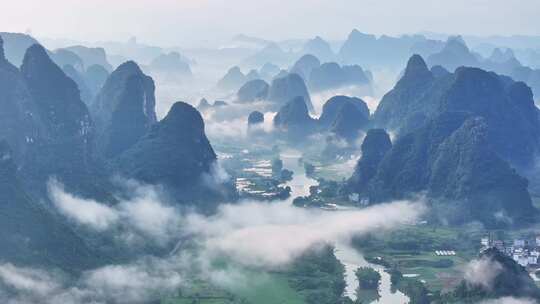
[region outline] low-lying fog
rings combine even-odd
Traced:
[[[200,269],[202,275],[218,285],[226,287],[232,284],[248,284],[242,273],[242,268],[247,267],[274,269],[284,266],[309,249],[316,249],[319,245],[347,242],[352,235],[360,235],[374,231],[389,230],[414,221],[424,212],[425,208],[422,202],[399,201],[358,210],[337,211],[333,212],[295,208],[287,202],[270,203],[266,202],[246,201],[221,206],[215,215],[207,216],[191,212],[180,212],[166,202],[160,195],[159,189],[146,186],[136,186],[133,196],[112,207],[96,201],[83,199],[64,191],[61,184],[52,180],[49,184],[50,196],[58,212],[74,226],[100,235],[114,232],[116,245],[129,249],[150,242],[163,247],[170,246],[171,253],[161,258],[142,254],[128,264],[113,264],[87,271],[74,281],[55,270],[23,268],[10,264],[0,264],[0,281],[10,290],[16,292],[16,297],[0,288],[0,300],[10,295],[10,303],[30,303],[46,299],[46,303],[127,303],[149,299],[159,293],[166,293],[190,284],[183,278],[192,274],[194,268]],[[189,240],[195,245],[190,249],[174,247],[175,242]],[[213,262],[224,257],[231,261],[228,268],[216,267]],[[133,182],[125,182],[127,187],[134,187]]]

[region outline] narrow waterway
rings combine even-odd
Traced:
[[[358,281],[355,274],[356,268],[368,266],[378,271],[381,275],[381,284],[379,288],[379,293],[380,299],[372,303],[391,304],[404,304],[409,302],[409,298],[399,291],[391,292],[391,286],[390,275],[384,271],[384,267],[377,265],[368,263],[358,252],[347,244],[340,244],[336,244],[336,256],[346,268],[346,278],[347,287],[344,294],[353,300],[357,299],[356,290],[358,285]]]
[[[301,156],[302,156],[300,152],[293,150],[287,150],[280,153],[280,158],[283,162],[283,167],[288,170],[294,172],[292,181],[287,182],[287,186],[291,187],[291,196],[287,201],[291,203],[296,197],[309,195],[309,188],[318,184],[318,181],[315,180],[306,176],[304,168],[302,163],[300,163]]]
[[[358,268],[368,266],[378,271],[381,275],[381,284],[379,288],[379,294],[380,298],[372,303],[389,304],[403,304],[408,303],[409,298],[397,290],[394,294],[391,289],[390,275],[384,271],[383,266],[368,263],[359,253],[348,244],[340,243],[335,243],[336,252],[336,256],[345,267],[345,280],[347,284],[345,295],[354,301],[357,297],[356,290],[358,283],[355,272]],[[303,164],[300,163],[301,153],[293,150],[286,150],[279,154],[285,168],[294,172],[293,179],[286,184],[291,187],[291,197],[285,201],[292,203],[295,197],[308,195],[310,187],[318,184],[317,181],[306,176]],[[327,211],[330,212],[341,212],[339,211]]]

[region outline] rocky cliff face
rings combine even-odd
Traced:
[[[306,103],[302,97],[296,97],[281,107],[279,111],[274,118],[273,122],[275,127],[281,132],[285,134],[290,140],[303,140],[307,136],[316,131],[317,125],[317,121],[310,117]]]
[[[4,53],[5,57],[9,62],[18,67],[22,64],[25,53],[28,48],[34,44],[38,44],[38,41],[34,38],[28,35],[19,33],[0,32],[0,36],[2,36],[4,43]]]
[[[78,46],[73,46],[65,48],[67,50],[74,53],[83,60],[85,69],[87,69],[93,65],[98,65],[104,67],[108,72],[112,71],[112,65],[108,62],[107,58],[107,54],[103,48],[93,48],[77,45]]]
[[[488,225],[493,226],[515,223],[532,221],[537,212],[533,207],[527,188],[528,184],[526,179],[520,176],[502,159],[490,148],[488,130],[487,125],[483,118],[473,117],[468,120],[439,146],[432,164],[428,187],[430,196],[441,199],[434,202],[441,204],[455,204],[460,210],[455,214],[448,212],[445,216],[449,218],[455,217],[455,221],[479,219]],[[444,205],[442,210],[453,210]],[[508,222],[504,223],[507,216]]]
[[[320,67],[321,63],[319,59],[315,56],[310,54],[311,53],[307,53],[307,54],[298,59],[293,66],[290,71],[291,73],[295,73],[302,77],[306,82],[308,81],[312,71],[315,69]]]
[[[97,95],[101,90],[106,81],[109,76],[109,72],[102,66],[98,65],[90,65],[85,71],[84,76],[85,82],[93,95]]]
[[[370,123],[370,114],[366,103],[359,98],[343,96],[338,95],[331,98],[327,101],[323,107],[322,113],[319,119],[312,118],[302,97],[297,97],[281,107],[274,119],[274,124],[281,133],[286,135],[293,140],[303,140],[309,135],[317,132],[322,134],[329,135],[327,139],[330,141],[337,140],[342,144],[344,140],[353,145],[361,136]]]
[[[91,108],[96,124],[98,133],[97,146],[99,154],[106,158],[113,158],[133,145],[144,135],[157,120],[155,112],[155,98],[154,94],[155,88],[152,78],[144,74],[135,62],[126,62],[120,66],[110,75],[101,91],[96,98]]]
[[[474,68],[461,68],[456,71],[452,85],[445,93],[440,104],[440,111],[464,111],[484,118],[489,129],[488,140],[496,152],[505,159],[518,166],[523,166],[532,162],[539,148],[540,124],[530,88],[522,84],[512,83],[507,87],[498,75]]]
[[[404,75],[392,91],[385,95],[374,115],[374,124],[379,127],[397,131],[398,134],[405,134],[421,124],[423,120],[441,115],[446,112],[465,112],[484,118],[489,129],[488,139],[494,150],[504,159],[517,166],[524,166],[532,162],[539,148],[540,128],[540,123],[538,119],[538,111],[534,106],[531,90],[525,85],[502,76],[476,68],[458,68],[455,73],[434,78],[420,56],[413,56],[410,60]]]
[[[324,61],[329,61],[333,60],[335,56],[333,52],[329,43],[322,38],[318,36],[307,41],[304,45],[301,52],[303,54],[311,54]]]
[[[435,65],[437,66],[433,66],[430,70],[432,74],[435,78],[439,78],[442,77],[447,76],[451,73],[448,70],[443,67],[439,65]]]
[[[239,67],[236,66],[229,69],[222,79],[218,80],[217,87],[223,90],[229,91],[230,90],[236,90],[242,86],[246,81],[246,75],[244,75],[241,71]]]
[[[248,102],[252,102],[266,99],[268,95],[269,87],[268,82],[267,84],[264,80],[257,79],[246,82],[240,89],[237,94],[237,101],[243,103]]]
[[[111,100],[100,99],[96,108],[109,123],[102,131],[106,131],[107,151],[117,155],[109,159],[107,165],[95,159],[93,151],[95,131],[88,109],[81,99],[78,85],[52,61],[44,48],[38,45],[31,46],[27,51],[20,71],[5,59],[0,37],[0,147],[0,237],[3,241],[0,260],[26,266],[52,267],[79,274],[85,270],[98,267],[105,261],[110,261],[101,254],[118,250],[112,247],[95,249],[103,245],[101,236],[92,235],[83,240],[81,236],[89,236],[83,228],[67,225],[51,206],[46,183],[52,178],[59,180],[68,192],[80,197],[95,199],[100,202],[116,202],[110,193],[114,190],[109,181],[112,175],[108,169],[116,169],[126,176],[148,183],[162,185],[172,192],[172,196],[190,204],[203,197],[215,203],[220,195],[234,193],[234,187],[222,186],[216,181],[224,179],[214,171],[216,156],[204,133],[204,124],[199,113],[188,104],[176,103],[166,118],[151,128],[146,123],[150,120],[155,121],[153,90],[146,77],[129,68],[110,79],[111,83],[104,88],[103,96],[111,96]]]
[[[268,99],[272,102],[276,103],[276,105],[281,106],[294,99],[297,97],[302,97],[309,111],[313,111],[313,106],[306,86],[302,78],[298,75],[293,73],[274,79],[269,90]]]
[[[98,266],[99,256],[85,245],[82,239],[77,236],[68,226],[63,224],[48,211],[39,204],[31,200],[29,196],[24,189],[16,173],[16,166],[13,153],[5,141],[0,141],[0,239],[2,239],[2,250],[0,250],[0,259],[16,264],[44,267],[45,266],[60,267],[66,271],[76,273],[89,268]]]
[[[483,58],[469,49],[461,37],[450,37],[442,50],[427,57],[428,64],[433,67],[437,66],[441,66],[453,73],[458,67],[476,67],[488,71],[492,71],[501,75],[507,75],[517,81],[523,81],[532,89],[537,97],[540,93],[540,69],[534,69],[523,65],[515,56],[511,49],[506,49],[504,52],[496,47],[489,58]]]
[[[360,63],[358,62],[367,63],[370,61],[372,54],[370,54],[377,43],[377,38],[373,35],[366,34],[362,33],[355,29],[349,35],[339,51],[339,55],[342,60],[349,63]]]
[[[322,128],[327,128],[331,126],[336,120],[339,114],[342,110],[343,106],[350,104],[354,106],[362,114],[357,119],[362,120],[369,119],[370,114],[366,103],[358,98],[338,95],[329,99],[323,106],[322,113],[319,119],[319,122]]]
[[[369,125],[370,114],[366,103],[358,98],[343,96],[334,96],[325,103],[322,113],[318,121],[319,126],[322,131],[329,131],[341,138],[351,141],[358,139],[360,131],[365,129]]]
[[[165,118],[154,125],[137,143],[113,160],[114,167],[123,175],[129,178],[133,178],[148,184],[157,184],[164,185],[176,193],[186,192],[181,197],[192,197],[198,194],[196,186],[200,185],[204,174],[211,174],[212,167],[216,160],[216,156],[205,134],[203,120],[199,112],[187,103],[177,102],[173,106]]]
[[[92,153],[91,149],[94,132],[93,124],[86,106],[81,100],[76,83],[63,72],[48,56],[44,48],[39,45],[34,45],[28,49],[21,67],[21,73],[35,106],[41,125],[42,136],[37,141],[37,146],[33,148],[31,153],[23,164],[23,169],[28,179],[33,180],[44,181],[53,175],[66,183],[72,182],[78,184],[87,176],[91,166],[91,159]]]
[[[372,182],[374,186],[374,190],[371,194],[371,200],[376,201],[383,201],[398,198],[403,198],[409,195],[418,193],[425,190],[430,175],[429,165],[435,153],[438,146],[457,129],[461,126],[467,117],[467,115],[462,113],[447,113],[427,123],[425,126],[414,131],[397,139],[390,150],[381,163],[377,174]]]
[[[440,116],[430,121],[424,126],[406,135],[399,137],[380,162],[373,175],[373,166],[361,166],[366,162],[373,164],[362,157],[350,182],[355,186],[355,193],[359,193],[361,198],[372,203],[413,197],[418,194],[425,193],[432,203],[435,214],[452,223],[461,223],[473,220],[478,220],[489,226],[505,225],[509,223],[499,217],[503,215],[518,223],[531,221],[537,213],[532,204],[527,188],[527,182],[521,177],[502,159],[496,153],[489,142],[489,129],[484,119],[464,112],[446,112]]]
[[[386,154],[392,147],[392,143],[388,134],[382,129],[370,129],[367,133],[361,146],[362,156],[356,166],[354,173],[349,180],[347,186],[354,190],[355,193],[368,193],[369,182],[376,174],[380,163]]]
[[[462,38],[458,36],[459,37],[450,37],[447,42],[443,49],[438,53],[432,55],[428,57],[428,61],[430,66],[440,65],[444,67],[450,71],[453,71],[457,68],[462,66],[475,67],[479,65],[479,60],[475,56],[468,48]]]
[[[66,75],[48,56],[44,48],[39,45],[34,45],[28,49],[21,70],[21,72],[26,82],[30,92],[39,110],[43,122],[47,125],[50,137],[54,138],[71,136],[76,137],[82,142],[91,135],[91,121],[86,107],[80,98],[79,91],[75,82]]]
[[[0,36],[0,59],[3,63],[4,62],[7,60],[5,57],[4,42],[2,36]]]
[[[112,114],[109,123],[102,134],[102,140],[99,141],[103,150],[103,155],[107,158],[112,158],[120,154],[135,144],[151,127],[155,122],[154,118],[147,115],[144,110],[145,106],[145,78],[140,76],[131,76],[127,81],[123,92],[119,99],[119,102]]]
[[[79,73],[80,72],[84,71],[84,64],[83,60],[74,53],[65,49],[58,49],[54,51],[48,51],[49,56],[58,66],[62,68],[67,65],[69,65],[76,69]]]
[[[387,93],[382,99],[374,114],[373,120],[376,126],[390,130],[395,130],[401,128],[409,116],[416,112],[430,112],[434,106],[430,105],[425,105],[423,101],[424,97],[433,84],[434,78],[423,59],[418,55],[414,55],[409,60],[404,74],[392,90]]]
[[[274,126],[282,128],[287,128],[293,126],[298,126],[302,127],[314,123],[314,120],[309,115],[308,109],[304,99],[301,97],[296,97],[284,105],[276,115],[274,118]]]
[[[86,83],[86,81],[81,73],[77,70],[71,65],[64,65],[62,69],[65,74],[72,79],[76,83],[80,93],[81,99],[88,107],[93,100],[94,94],[89,88]]]
[[[330,132],[336,135],[340,138],[347,140],[349,143],[353,143],[357,140],[361,138],[361,131],[367,126],[369,122],[369,118],[365,117],[362,111],[356,106],[352,104],[345,104],[342,108],[337,117],[330,130]]]
[[[4,55],[3,41],[0,35],[0,109],[0,139],[6,140],[8,144],[12,147],[15,159],[19,162],[26,157],[27,153],[40,137],[41,130],[38,113],[27,86],[20,72],[17,68],[7,61]]]
[[[311,90],[316,91],[320,91],[339,88],[347,86],[370,86],[371,84],[369,78],[360,66],[356,65],[348,66],[341,66],[333,62],[325,63],[313,69],[310,74],[308,83]]]

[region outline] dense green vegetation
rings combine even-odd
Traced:
[[[251,270],[246,270],[242,271],[243,280],[226,288],[220,287],[203,280],[192,280],[186,287],[181,290],[174,296],[162,300],[161,304],[190,304],[194,303],[201,304],[268,304],[280,303],[301,304],[306,303],[302,295],[289,285],[289,277],[285,274]]]
[[[378,264],[388,268],[395,268],[406,274],[415,274],[417,279],[425,280],[428,289],[435,292],[454,288],[462,277],[462,269],[469,260],[476,257],[479,247],[479,239],[484,235],[485,231],[474,227],[453,228],[436,227],[425,225],[418,226],[407,226],[400,230],[384,233],[376,233],[354,238],[353,246],[365,254],[366,260],[374,264]],[[456,250],[456,256],[439,256],[435,255],[435,250]]]
[[[342,297],[345,286],[343,265],[335,257],[333,247],[325,246],[313,249],[299,257],[284,269],[276,270],[251,269],[247,268],[241,269],[242,282],[227,284],[227,287],[219,287],[205,279],[201,279],[194,273],[194,278],[190,279],[186,287],[178,291],[176,295],[162,300],[161,304],[189,304],[193,303],[202,304],[273,304],[277,303],[300,304],[325,304],[348,303],[348,298]]]
[[[346,284],[344,280],[344,267],[337,259],[334,254],[334,250],[331,246],[326,246],[318,250],[311,251],[301,256],[292,264],[291,269],[288,273],[290,277],[289,281],[294,288],[304,295],[307,304],[329,304],[344,303],[345,299],[342,295],[344,291]]]
[[[252,273],[246,278],[252,283],[230,290],[245,301],[242,303],[263,304],[283,303],[300,304],[305,304],[306,302],[303,294],[299,293],[290,282],[290,277],[286,274],[269,272],[271,273],[262,273]]]
[[[370,267],[361,267],[356,270],[355,274],[359,282],[359,288],[364,289],[378,289],[380,283],[381,277],[381,276],[377,271]]]
[[[390,273],[391,277],[392,288],[394,288],[400,291],[409,297],[410,304],[429,304],[430,300],[428,295],[429,291],[428,290],[423,283],[416,279],[403,277],[400,271],[396,269],[390,269],[388,272]]]
[[[456,228],[425,225],[415,226],[406,226],[402,229],[384,233],[376,233],[354,238],[354,243],[357,248],[363,248],[367,251],[387,250],[407,252],[408,253],[418,253],[424,251],[446,250],[475,251],[479,248],[479,240],[484,231],[473,227]]]
[[[463,276],[462,269],[470,260],[476,257],[480,246],[479,239],[487,233],[483,228],[473,225],[468,225],[461,227],[446,227],[428,223],[430,224],[412,225],[396,231],[384,233],[376,233],[353,239],[355,247],[367,254],[366,258],[369,262],[383,265],[389,269],[396,270],[400,275],[394,277],[394,287],[411,298],[412,303],[428,303],[429,300],[433,301],[438,300],[440,293],[444,295],[458,287]],[[311,187],[309,196],[295,200],[295,205],[316,207],[325,206],[328,203],[341,203],[340,198],[342,194],[337,191],[343,183],[337,173],[330,171],[333,164],[327,163],[318,156],[306,154],[304,158],[305,170],[309,169],[310,173],[319,181],[320,185]],[[369,303],[379,297],[378,293],[370,293],[363,291],[356,302],[361,303]],[[523,232],[499,230],[498,238],[507,240]],[[457,256],[437,256],[434,250],[453,250],[457,252]],[[264,159],[274,159],[265,155]],[[329,179],[319,178],[323,175]],[[304,290],[303,294],[312,292]]]

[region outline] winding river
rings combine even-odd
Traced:
[[[408,303],[409,299],[402,293],[398,291],[392,293],[391,288],[390,275],[384,271],[383,266],[368,263],[359,253],[348,244],[340,243],[335,243],[336,252],[336,256],[345,267],[345,278],[347,285],[345,292],[345,296],[349,296],[353,301],[357,299],[356,290],[358,283],[355,272],[359,267],[369,266],[378,271],[381,275],[381,284],[379,288],[379,294],[380,298],[372,303],[389,304],[403,304]],[[306,176],[303,166],[299,161],[301,158],[301,153],[293,150],[287,150],[279,154],[285,168],[294,172],[293,179],[286,184],[291,187],[291,197],[285,201],[291,203],[295,197],[308,195],[310,187],[318,184],[317,181]],[[341,212],[339,211],[327,211],[330,212]]]

